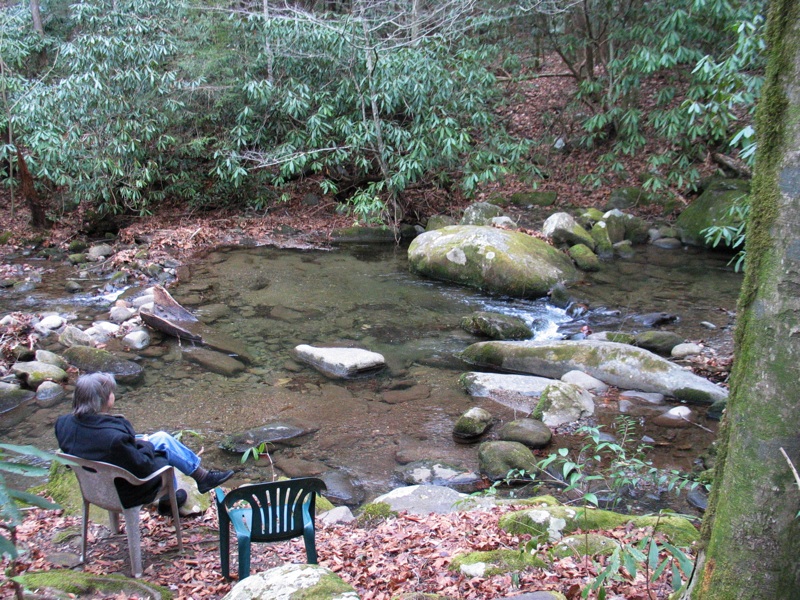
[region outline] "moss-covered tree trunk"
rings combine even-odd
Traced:
[[[800,599],[800,521],[796,518],[800,505],[800,492],[782,448],[795,465],[800,465],[800,0],[773,0],[770,4],[767,33],[770,55],[766,80],[757,117],[759,144],[752,195],[752,210],[747,235],[747,266],[739,306],[730,400],[720,436],[720,454],[709,509],[704,524],[703,538],[706,544],[687,595],[694,599]]]

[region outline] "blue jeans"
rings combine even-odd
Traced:
[[[154,446],[156,450],[165,453],[169,465],[174,467],[186,475],[190,475],[200,466],[201,460],[196,454],[168,433],[160,431],[147,435],[147,437]]]

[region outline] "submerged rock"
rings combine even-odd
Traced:
[[[245,370],[245,365],[236,359],[225,354],[204,348],[196,347],[185,347],[183,350],[183,356],[190,361],[198,364],[209,371],[228,377],[233,376]]]
[[[284,419],[275,421],[253,429],[227,436],[219,443],[219,447],[229,452],[242,454],[251,448],[256,447],[263,443],[269,446],[282,445],[295,446],[299,444],[300,439],[319,430],[319,427],[310,425],[293,419]]]
[[[509,339],[513,340],[528,339],[533,336],[533,331],[521,318],[506,314],[482,311],[478,311],[463,318],[461,322],[461,327],[470,334],[484,336],[491,339],[502,340]]]
[[[306,345],[299,345],[294,349],[294,353],[298,360],[310,365],[328,377],[345,379],[372,374],[385,368],[385,359],[381,354],[358,348],[323,348]]]

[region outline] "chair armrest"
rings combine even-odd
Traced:
[[[167,465],[154,472],[145,478],[138,478],[129,472],[124,470],[115,476],[127,481],[131,484],[137,486],[143,485],[157,479],[161,479],[165,484],[167,480],[172,481],[172,477],[174,474],[174,467]],[[167,475],[168,479],[164,477]]]

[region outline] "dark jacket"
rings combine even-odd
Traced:
[[[89,460],[101,461],[120,466],[140,478],[145,478],[168,463],[164,454],[156,452],[154,447],[150,442],[136,439],[134,430],[130,422],[123,417],[107,414],[98,414],[78,416],[69,413],[58,418],[55,427],[55,433],[61,450],[66,453]],[[127,508],[151,502],[156,498],[160,479],[151,485],[137,487],[119,479],[115,483],[123,507]]]

